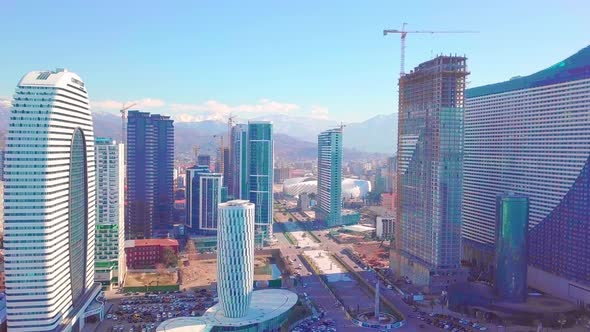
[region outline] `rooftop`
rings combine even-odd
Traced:
[[[240,206],[246,206],[254,203],[251,203],[247,200],[231,200],[233,201],[229,201],[222,203],[219,204],[219,207],[223,207]]]
[[[174,239],[142,239],[140,240],[129,240],[125,241],[125,248],[139,247],[146,246],[178,246],[178,241]]]
[[[556,84],[565,82],[590,78],[590,46],[587,46],[573,55],[562,61],[550,67],[535,73],[528,76],[516,77],[507,81],[477,87],[465,90],[467,98],[472,98],[524,89]]]
[[[238,327],[265,322],[277,317],[291,309],[296,303],[298,299],[297,295],[291,291],[280,289],[266,289],[253,292],[250,307],[245,317],[237,318],[225,318],[220,303],[208,309],[202,317],[184,317],[174,318],[163,322],[157,327],[157,332],[204,332],[212,330],[214,326],[233,327]]]
[[[347,231],[355,232],[360,233],[364,232],[375,231],[375,229],[374,227],[370,227],[358,224],[357,225],[353,225],[343,226],[343,229]]]

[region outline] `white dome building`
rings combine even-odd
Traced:
[[[283,184],[283,194],[290,196],[298,196],[303,193],[311,194],[312,193],[317,194],[317,189],[318,183],[316,178],[312,177],[298,177],[294,178],[286,179]]]
[[[312,177],[298,177],[294,178],[286,179],[283,184],[283,194],[290,196],[298,196],[303,193],[311,194],[312,193],[317,194],[317,189],[318,183],[316,178]],[[342,182],[342,198],[347,199],[357,199],[364,198],[371,190],[371,183],[367,180],[345,178]]]

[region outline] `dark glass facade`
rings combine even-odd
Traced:
[[[529,198],[528,253],[528,282],[531,287],[569,300],[590,303],[590,206],[589,162],[590,157],[590,45],[548,68],[524,77],[517,77],[507,81],[466,90],[464,195],[463,200],[463,236],[471,244],[464,257],[487,269],[493,259],[495,240],[494,206],[496,195],[506,192],[514,192]]]
[[[527,240],[527,234],[529,214],[529,202],[527,197],[511,194],[503,194],[497,196],[496,203],[496,248],[495,291],[499,299],[512,302],[525,302],[527,293],[527,253],[528,249]]]
[[[555,209],[539,224],[529,231],[530,241],[530,249],[529,260],[530,264],[541,269],[557,275],[590,286],[590,157],[589,157],[578,177],[571,188]]]
[[[172,216],[174,199],[173,190],[174,142],[174,132],[173,121],[168,116],[152,115],[146,112],[129,111],[127,126],[127,199],[125,225],[125,239],[132,239],[152,238],[154,228],[163,227],[173,221]]]
[[[70,271],[72,298],[72,303],[76,306],[79,299],[84,294],[86,281],[87,239],[87,217],[88,213],[87,208],[88,204],[87,177],[86,146],[84,136],[79,128],[74,131],[71,146],[70,168],[69,211],[69,241]]]

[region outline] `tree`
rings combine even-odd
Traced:
[[[178,259],[177,255],[174,251],[174,250],[168,247],[165,247],[163,251],[163,264],[168,267],[176,267]]]

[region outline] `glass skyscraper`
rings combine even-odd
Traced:
[[[465,276],[461,266],[461,210],[463,155],[463,110],[465,79],[467,75],[466,58],[455,56],[439,56],[418,66],[410,73],[400,77],[399,140],[398,144],[399,162],[397,169],[398,189],[398,208],[399,232],[396,232],[396,248],[392,256],[392,267],[397,274],[409,277],[415,285],[426,287],[431,291],[439,291],[452,283],[462,281]]]
[[[127,202],[125,226],[125,239],[133,239],[152,238],[155,228],[164,227],[171,223],[174,199],[173,192],[174,146],[174,133],[173,120],[168,116],[164,116],[137,111],[129,111],[127,126]]]
[[[494,283],[496,294],[501,301],[522,302],[526,301],[527,291],[527,256],[528,246],[527,242],[529,202],[527,197],[511,194],[497,195],[496,204],[496,243],[495,260],[496,258]]]
[[[13,331],[35,331],[78,330],[84,326],[84,310],[101,290],[94,282],[94,247],[96,182],[95,177],[95,155],[92,119],[86,87],[80,77],[63,69],[52,71],[34,71],[27,74],[21,79],[14,94],[6,146],[5,171],[5,235],[4,239],[7,312],[8,330]]]
[[[207,165],[198,165],[187,170],[187,203],[186,207],[187,211],[187,226],[192,232],[204,235],[213,234],[217,231],[218,219],[218,215],[217,206],[221,203],[222,175],[218,173],[211,173]]]
[[[255,223],[256,245],[263,246],[265,241],[271,241],[273,238],[272,230],[273,216],[273,150],[273,130],[272,123],[268,121],[249,121],[247,133],[247,146],[248,152],[247,157],[248,175],[247,184],[249,192],[249,201],[255,204]]]
[[[318,135],[318,181],[317,198],[318,204],[317,219],[325,222],[328,227],[342,225],[342,155],[343,145],[342,141],[343,137],[342,128],[326,130]]]
[[[230,186],[229,189],[229,194],[233,196],[236,199],[249,199],[248,178],[248,165],[247,161],[248,155],[248,146],[247,142],[248,138],[247,133],[248,129],[248,125],[244,124],[238,124],[231,128],[231,137],[230,144],[232,144],[231,155],[231,161],[230,161],[232,173]]]
[[[495,225],[495,198],[499,193],[512,192],[529,197],[529,285],[544,291],[573,301],[590,302],[590,207],[590,47],[586,47],[571,57],[551,67],[528,76],[515,78],[508,81],[467,90],[465,118],[465,147],[463,229],[466,258],[485,266],[493,264]]]
[[[95,280],[106,286],[115,285],[123,282],[123,278],[125,274],[124,227],[124,177],[125,173],[124,158],[124,145],[109,138],[96,138],[95,145],[97,194],[96,203],[96,222],[95,245],[96,249],[95,260]]]

